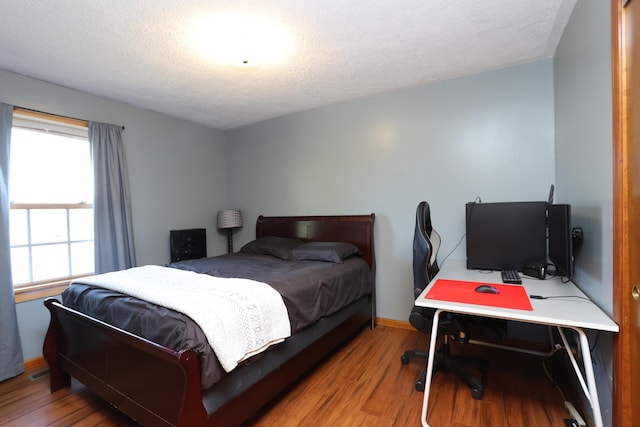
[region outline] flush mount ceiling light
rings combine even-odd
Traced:
[[[193,25],[191,35],[191,43],[197,50],[209,60],[216,63],[234,66],[254,66],[270,64],[284,61],[292,52],[294,48],[294,38],[282,28],[274,24],[257,18],[244,15],[220,15],[201,19]]]

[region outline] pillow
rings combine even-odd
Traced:
[[[344,259],[356,254],[359,252],[358,248],[351,243],[341,242],[309,242],[296,247],[292,251],[293,258],[297,260],[307,260],[324,261],[338,263],[342,263]]]
[[[302,240],[272,236],[265,236],[250,242],[243,246],[240,250],[240,252],[257,254],[270,255],[285,260],[292,259],[291,252],[292,249],[304,243]]]

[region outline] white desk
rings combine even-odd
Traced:
[[[451,312],[554,326],[557,328],[566,348],[569,348],[563,329],[568,328],[575,330],[578,334],[586,377],[586,381],[571,351],[567,350],[576,374],[592,408],[594,422],[596,427],[602,427],[602,419],[587,336],[582,329],[618,332],[619,328],[599,307],[589,300],[574,297],[588,298],[574,283],[562,283],[559,278],[540,280],[524,276],[522,285],[529,295],[538,295],[546,297],[562,296],[567,298],[543,299],[530,299],[534,311],[510,309],[430,299],[424,297],[436,280],[442,279],[502,284],[500,272],[489,273],[476,270],[467,270],[465,260],[448,260],[442,267],[437,276],[416,300],[416,305],[436,309],[431,334],[422,411],[422,426],[427,427],[427,410],[433,368],[439,319],[441,312]]]

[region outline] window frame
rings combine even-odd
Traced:
[[[89,122],[84,120],[50,114],[18,107],[14,107],[14,122],[12,127],[20,127],[38,131],[48,132],[75,138],[88,138],[88,132]],[[92,274],[74,275],[31,282],[14,287],[14,299],[15,303],[24,302],[58,295],[62,293],[74,279],[88,276]],[[47,206],[55,206],[67,208],[93,208],[93,204],[83,203],[76,204],[50,204]],[[10,209],[26,208],[30,206],[42,206],[42,204],[34,203],[11,203]],[[23,125],[25,120],[41,123],[42,127],[27,126]],[[83,129],[87,129],[87,136],[79,136],[79,131]]]

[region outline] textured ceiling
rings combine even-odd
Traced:
[[[100,1],[72,0],[0,0],[0,68],[107,98],[226,130],[287,114],[401,88],[411,87],[536,60],[553,56],[576,0],[247,0],[225,1],[197,0],[122,0]],[[257,30],[270,25],[288,38],[287,49],[269,62],[261,62],[258,54],[277,44],[261,32],[257,40],[266,41],[256,54],[246,53],[248,64],[226,62],[218,54],[245,35],[211,34],[194,41],[194,34],[203,28],[213,31],[230,22],[229,31],[243,27],[238,18]]]

